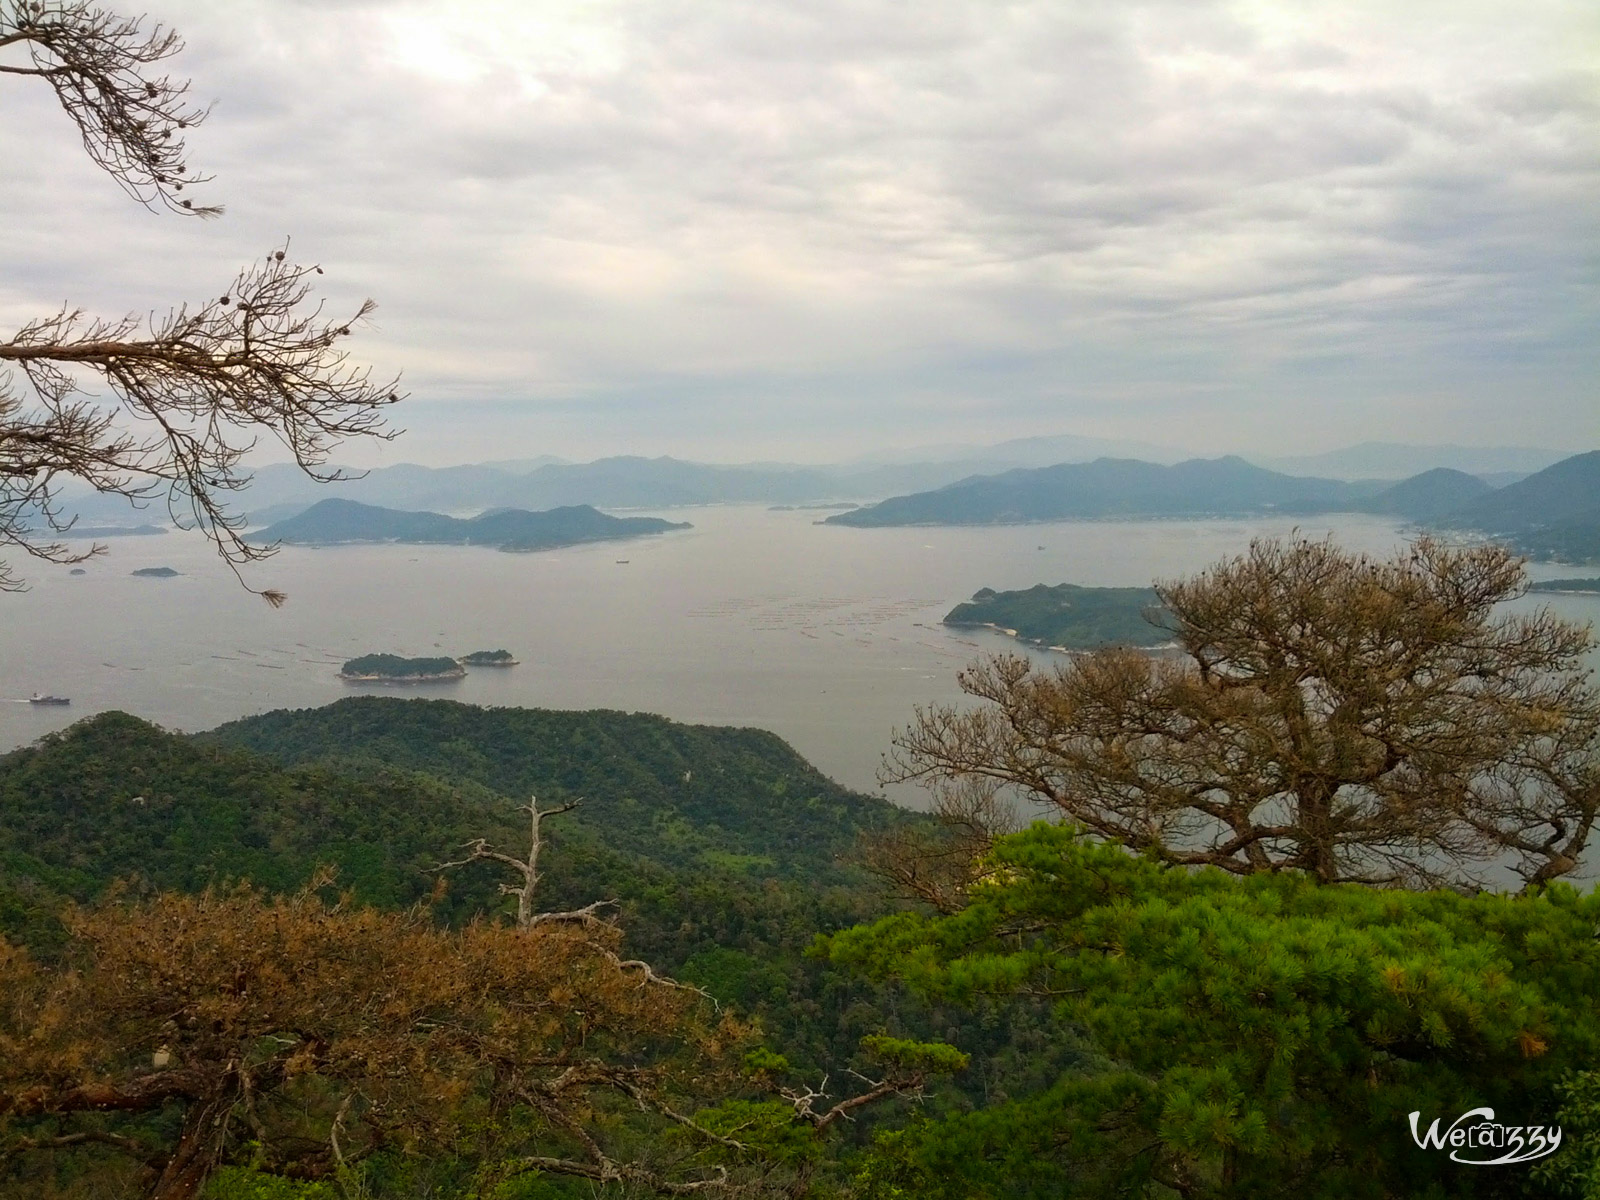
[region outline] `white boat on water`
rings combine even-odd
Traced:
[[[29,699],[29,704],[42,705],[70,705],[70,699],[36,692]]]

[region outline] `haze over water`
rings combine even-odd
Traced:
[[[318,706],[355,693],[443,697],[474,704],[649,711],[682,721],[759,726],[779,734],[827,774],[856,789],[875,790],[875,773],[894,730],[910,721],[916,705],[958,698],[956,671],[980,653],[1017,647],[1002,635],[944,629],[940,617],[980,587],[1017,588],[1044,582],[1130,587],[1197,570],[1265,535],[1332,533],[1348,547],[1386,555],[1407,539],[1395,521],[1358,515],[1240,520],[1085,522],[974,528],[852,529],[817,525],[818,512],[732,506],[661,511],[696,528],[653,538],[530,554],[445,546],[287,547],[251,578],[289,592],[291,602],[278,612],[244,592],[203,541],[192,535],[116,539],[84,576],[34,568],[31,592],[0,598],[6,617],[0,645],[0,743],[7,750],[97,712],[119,708],[172,729],[193,731],[274,708]],[[367,652],[456,655],[504,646],[523,664],[510,670],[475,669],[460,683],[408,688],[351,686],[335,677],[342,660]],[[1539,596],[1570,619],[1600,620],[1600,597]],[[35,690],[72,697],[70,708],[31,706],[22,701]],[[184,572],[173,579],[131,578],[132,569],[161,564]],[[1535,566],[1536,579],[1575,573],[1572,568]],[[894,797],[915,804],[921,793],[906,788]]]

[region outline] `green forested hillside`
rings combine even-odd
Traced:
[[[333,864],[359,900],[387,906],[409,904],[427,895],[433,883],[426,871],[450,847],[472,836],[514,837],[509,804],[483,787],[451,785],[403,771],[344,774],[320,768],[285,770],[264,758],[218,744],[202,745],[122,713],[107,712],[0,759],[0,865],[13,900],[6,924],[17,933],[17,897],[93,899],[117,879],[156,889],[198,890],[212,883],[246,878],[273,891],[300,887],[318,863]],[[490,900],[493,889],[473,880],[463,885],[474,901]]]
[[[581,807],[548,825],[541,907],[558,910],[615,898],[630,950],[761,1016],[797,1063],[851,1054],[858,1038],[885,1023],[860,1001],[874,990],[802,957],[813,937],[886,911],[879,892],[849,859],[862,832],[917,818],[829,781],[776,736],[758,730],[688,726],[647,715],[476,708],[452,702],[358,696],[321,709],[266,714],[196,737],[177,736],[123,713],[101,714],[0,760],[0,931],[46,950],[60,937],[56,914],[63,899],[90,901],[121,880],[140,890],[196,891],[214,883],[245,879],[276,892],[301,887],[320,864],[333,865],[356,902],[395,908],[429,899],[439,878],[431,869],[476,836],[510,849],[526,845],[526,818],[516,808],[535,792],[547,803],[582,797]],[[496,888],[506,877],[484,863],[451,872],[436,914],[451,923],[507,907]]]
[[[755,729],[683,725],[655,715],[612,712],[482,708],[441,700],[354,696],[321,709],[283,710],[227,724],[199,737],[200,743],[249,749],[286,766],[318,764],[368,778],[397,769],[421,772],[444,782],[481,787],[522,802],[535,793],[544,799],[583,797],[584,805],[567,819],[572,829],[593,832],[609,849],[679,869],[727,868],[824,883],[841,881],[840,857],[852,848],[860,832],[904,818],[886,801],[850,791],[829,780],[774,734]]]

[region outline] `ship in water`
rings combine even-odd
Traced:
[[[70,699],[36,692],[29,699],[29,704],[40,705],[70,705]]]

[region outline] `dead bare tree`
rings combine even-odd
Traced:
[[[642,1193],[687,1194],[703,1191],[752,1196],[769,1194],[776,1162],[763,1163],[759,1148],[741,1139],[741,1127],[720,1132],[644,1093],[614,1071],[605,1076],[606,1084],[632,1098],[640,1109],[662,1116],[691,1134],[691,1146],[713,1145],[732,1152],[745,1168],[737,1180],[725,1169],[688,1183],[667,1183],[662,1172],[610,1160],[570,1122],[563,1124],[550,1096],[527,1092],[520,1097],[556,1124],[578,1135],[591,1156],[585,1164],[534,1158],[510,1161],[505,1168],[510,1174],[541,1170],[588,1178],[596,1182],[638,1186]],[[602,900],[568,911],[539,911],[534,900],[541,879],[540,858],[546,843],[544,820],[576,810],[582,800],[571,800],[542,810],[534,796],[518,810],[529,814],[529,847],[526,855],[507,854],[480,837],[464,844],[465,857],[437,864],[435,871],[459,869],[483,861],[511,870],[520,882],[500,884],[500,893],[517,898],[516,927],[525,932],[567,925],[588,951],[643,987],[692,993],[720,1012],[721,1006],[708,992],[658,973],[643,960],[622,958],[615,950],[621,935],[615,922],[601,917],[602,910],[616,907],[616,900]],[[967,1057],[947,1045],[875,1036],[863,1039],[862,1048],[882,1069],[879,1079],[850,1068],[847,1073],[862,1089],[834,1100],[826,1075],[818,1088],[783,1086],[767,1072],[759,1072],[757,1081],[782,1101],[785,1117],[820,1139],[861,1109],[891,1098],[922,1099],[924,1085],[932,1078],[966,1069]],[[785,1195],[803,1195],[811,1166],[803,1165],[791,1186],[780,1190]],[[591,1080],[573,1074],[576,1084],[593,1084]]]
[[[289,260],[286,243],[244,270],[213,299],[173,308],[163,317],[98,320],[70,307],[30,323],[0,343],[0,544],[51,563],[76,563],[104,549],[72,550],[59,539],[73,528],[60,489],[70,479],[141,504],[163,494],[175,522],[203,531],[233,568],[273,552],[241,537],[242,519],[226,503],[250,479],[241,462],[263,434],[279,439],[302,469],[322,482],[343,477],[325,466],[334,447],[350,436],[390,437],[383,411],[401,398],[394,380],[378,380],[349,361],[341,341],[374,310],[369,299],[347,318],[327,318],[312,296],[312,280],[323,268]],[[45,79],[74,123],[91,158],[139,203],[188,215],[214,216],[222,210],[178,195],[204,180],[187,164],[184,136],[207,112],[187,102],[189,83],[157,72],[183,45],[173,31],[95,9],[83,0],[0,0],[0,53],[12,46],[29,54],[25,63],[0,63],[0,73]],[[25,581],[0,560],[0,590],[17,590]],[[281,592],[261,592],[272,604],[282,603]]]
[[[529,848],[525,857],[520,858],[495,849],[486,839],[479,838],[464,844],[467,857],[438,864],[433,870],[441,871],[463,867],[481,861],[496,863],[513,870],[521,879],[521,884],[499,884],[499,893],[517,897],[517,928],[529,929],[542,924],[563,923],[601,927],[612,933],[615,924],[601,917],[601,911],[618,907],[615,899],[597,900],[576,910],[540,912],[535,909],[535,897],[541,877],[539,861],[544,844],[543,820],[575,810],[582,803],[580,798],[545,809],[539,809],[537,797],[533,796],[528,804],[518,808],[530,816]],[[637,959],[621,959],[607,944],[597,947],[617,968],[637,972],[641,981],[693,992],[707,999],[713,999],[701,989],[658,975],[648,963]]]
[[[202,123],[210,110],[188,103],[189,82],[156,73],[161,64],[181,53],[184,44],[175,32],[158,24],[146,29],[144,18],[128,19],[74,0],[47,3],[41,0],[0,3],[0,47],[19,46],[30,56],[27,64],[0,64],[0,73],[41,78],[48,84],[77,128],[87,154],[140,204],[198,216],[216,216],[223,210],[178,197],[186,187],[210,180],[192,173],[186,161],[185,132]]]
[[[1176,864],[1209,865],[1236,873],[1300,870],[1321,881],[1477,886],[1487,863],[1510,863],[1533,885],[1574,871],[1600,811],[1600,701],[1582,659],[1596,644],[1591,629],[1561,621],[1547,610],[1511,615],[1496,608],[1525,591],[1521,561],[1499,547],[1452,548],[1426,538],[1388,562],[1347,553],[1327,541],[1264,541],[1192,579],[1157,585],[1183,657],[1165,659],[1118,648],[1085,655],[1048,671],[1014,655],[983,661],[961,674],[961,685],[982,707],[931,707],[897,738],[884,775],[890,781],[987,782],[1043,803],[1090,831]]]
[[[465,858],[438,864],[433,870],[440,871],[462,867],[480,861],[494,862],[510,868],[522,878],[522,884],[499,884],[501,895],[515,895],[518,903],[516,920],[518,928],[527,929],[537,924],[552,921],[599,921],[599,910],[615,904],[612,900],[597,901],[581,909],[564,912],[537,912],[533,905],[540,878],[539,860],[544,844],[542,824],[546,818],[562,815],[579,807],[581,799],[569,801],[547,809],[540,809],[535,795],[528,804],[518,809],[530,814],[529,848],[525,858],[519,858],[494,849],[486,839],[478,838],[463,845],[469,852]]]

